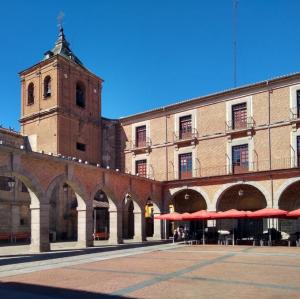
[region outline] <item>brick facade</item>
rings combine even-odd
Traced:
[[[62,31],[53,51],[44,60],[20,73],[21,79],[21,134],[0,128],[0,176],[13,178],[17,185],[14,193],[4,190],[0,191],[1,232],[28,230],[31,223],[31,246],[33,251],[44,251],[49,249],[49,232],[72,235],[72,230],[76,231],[77,246],[90,246],[92,242],[94,205],[95,195],[100,191],[104,194],[109,208],[109,239],[111,243],[120,243],[128,234],[138,241],[146,239],[146,216],[145,209],[148,205],[152,207],[154,215],[174,209],[190,212],[194,209],[205,208],[212,211],[230,208],[255,210],[259,207],[279,207],[300,208],[300,202],[293,195],[293,190],[300,190],[300,174],[296,139],[300,136],[299,119],[295,112],[296,94],[300,87],[300,74],[286,76],[183,102],[116,120],[101,117],[101,98],[102,80],[86,69],[70,49]],[[167,237],[169,228],[159,221],[155,221],[151,229],[155,238]],[[247,106],[242,125],[234,125],[233,105]],[[181,174],[180,157],[189,157],[188,165],[189,175]],[[147,128],[142,142],[137,142],[136,132],[139,127]],[[247,155],[242,159],[237,151],[233,153],[233,148],[247,148]],[[190,119],[187,130],[182,134],[181,119]],[[45,94],[46,78],[51,78],[51,92]],[[296,231],[300,229],[298,220],[286,232]],[[20,194],[21,181],[27,187],[28,193]],[[19,220],[23,217],[32,219],[24,227]],[[66,57],[65,52],[56,53],[61,45],[70,55]],[[142,178],[136,171],[143,162]],[[190,193],[191,200],[183,200],[186,193]],[[81,100],[84,93],[84,105],[78,104],[77,99]],[[240,189],[245,196],[238,195]]]

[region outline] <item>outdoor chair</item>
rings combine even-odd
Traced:
[[[226,236],[225,237],[225,245],[231,245],[229,244],[233,245],[233,235],[231,234]]]

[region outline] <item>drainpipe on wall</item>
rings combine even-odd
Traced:
[[[269,169],[271,172],[272,168],[272,160],[271,142],[271,127],[270,129],[271,121],[271,94],[274,92],[270,89],[269,85],[269,81],[267,81],[268,91],[268,136],[269,154]],[[271,199],[272,209],[274,206],[274,191],[273,180],[272,175],[270,175],[271,187]]]
[[[167,114],[165,117],[165,150],[166,154],[165,155],[166,159],[165,164],[166,162],[166,169],[165,167],[166,173],[166,181],[170,180],[169,179],[168,170],[168,144],[167,146],[168,142],[168,126],[167,122],[168,116]]]

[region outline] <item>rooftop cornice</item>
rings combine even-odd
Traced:
[[[159,114],[171,112],[171,114],[174,110],[191,106],[200,103],[214,99],[221,98],[227,96],[231,96],[233,97],[243,92],[253,92],[260,88],[272,88],[275,84],[284,83],[291,80],[296,79],[300,79],[300,72],[290,74],[286,75],[272,78],[267,80],[262,81],[241,86],[236,88],[228,89],[223,91],[212,93],[207,95],[189,99],[180,101],[176,103],[157,108],[139,113],[123,117],[120,118],[120,122],[123,123],[134,121],[137,119],[154,116],[154,115]]]

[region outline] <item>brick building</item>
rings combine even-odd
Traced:
[[[21,135],[2,130],[3,140],[10,135],[14,135],[15,140],[21,139],[28,150],[46,153],[52,155],[99,166],[105,169],[114,169],[133,178],[147,178],[139,182],[142,191],[142,182],[149,181],[157,182],[161,189],[160,195],[156,194],[156,213],[165,212],[170,209],[181,212],[191,212],[203,209],[214,211],[225,210],[233,208],[252,211],[266,207],[272,207],[292,210],[300,207],[300,172],[298,167],[300,157],[300,74],[296,73],[181,102],[123,118],[111,120],[101,116],[101,90],[103,81],[87,69],[71,50],[61,28],[58,39],[52,51],[48,51],[42,61],[20,73],[22,85]],[[135,202],[127,198],[120,207],[122,232],[123,238],[134,236],[137,222],[133,220],[136,209]],[[262,231],[270,226],[289,234],[300,231],[300,222],[295,220],[274,220],[269,222],[261,220],[254,224]],[[145,215],[138,222],[148,236],[153,235],[153,218],[143,204],[139,212]],[[75,212],[73,217],[71,211],[67,222],[63,215],[60,227],[69,226],[68,230],[53,226],[52,231],[59,234],[59,230],[70,235],[77,225]],[[66,196],[64,192],[65,186],[63,182],[54,190],[55,198],[76,198],[75,194]],[[235,226],[249,233],[253,224],[243,221],[236,221]],[[101,222],[107,216],[105,203],[94,218]],[[64,201],[56,202],[53,220],[63,209]],[[163,227],[159,233],[168,234],[168,227]],[[153,210],[153,200],[149,199],[149,208]],[[208,226],[217,227],[219,223],[211,222]],[[1,209],[9,209],[7,205]]]

